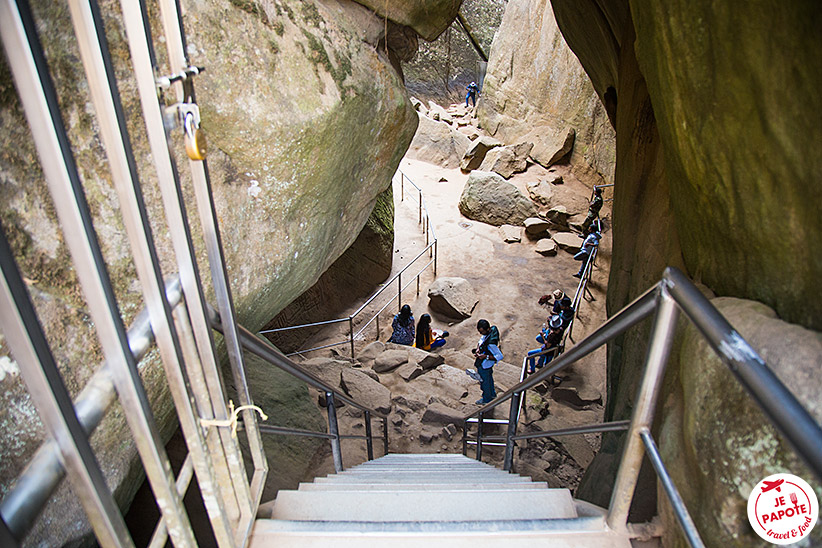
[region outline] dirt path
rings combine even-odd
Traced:
[[[449,365],[464,369],[477,340],[476,321],[485,317],[500,330],[505,361],[518,367],[527,351],[538,346],[534,339],[548,312],[537,303],[540,296],[558,288],[573,295],[578,280],[571,275],[580,267],[568,252],[560,250],[557,256],[545,257],[535,252],[536,242],[524,236],[520,243],[504,244],[498,228],[463,217],[456,206],[468,175],[416,160],[403,159],[399,169],[421,189],[438,243],[437,277],[452,276],[468,279],[480,299],[471,317],[458,323],[428,310],[427,288],[434,279],[430,267],[420,277],[419,297],[412,277],[424,263],[423,259],[403,277],[403,304],[409,304],[417,320],[424,312],[432,315],[434,327],[450,331],[447,345],[438,351]],[[601,421],[604,400],[596,401],[605,391],[605,350],[601,349],[563,373],[565,379],[558,388],[545,386],[529,393],[520,431],[551,429]],[[558,441],[544,439],[532,441],[518,450],[517,471],[555,485],[573,488],[598,447],[598,436],[571,436]],[[405,183],[406,198],[399,202],[399,173],[395,178],[395,252],[393,276],[426,247],[426,240],[419,230],[417,201],[411,198],[417,191]],[[595,300],[582,302],[569,347],[579,341],[605,320],[605,295],[611,246],[610,233],[605,232],[598,261],[590,286]],[[550,172],[535,164],[524,173],[516,175],[509,181],[526,193],[525,182],[562,175],[565,184],[555,187],[561,203],[574,212],[584,211],[592,188],[573,176],[567,167],[559,166]],[[392,429],[390,449],[396,452],[461,452],[460,432],[451,441],[441,437],[433,443],[419,441],[422,426],[404,413],[394,421],[403,431]],[[413,387],[380,376],[380,381],[391,389],[394,399],[407,391],[427,391],[447,404],[454,395],[437,389],[437,383]],[[397,292],[396,283],[354,322],[357,330]],[[347,467],[366,458],[362,441],[344,440]],[[346,327],[332,328],[308,343],[312,347],[348,338]],[[398,309],[395,299],[381,315],[379,340],[385,342],[390,335],[391,319]],[[344,432],[362,434],[363,424],[357,413],[342,412],[341,423]],[[358,351],[376,339],[376,326],[372,322],[355,345]],[[329,454],[323,454],[317,464],[317,475],[333,472]],[[474,401],[479,393],[478,386],[459,402],[450,402],[460,409]],[[487,461],[501,460],[501,452],[490,447]],[[337,347],[339,355],[350,356],[348,344]],[[573,395],[584,394],[587,402],[580,404]],[[333,354],[327,350],[312,353],[309,357]],[[602,216],[610,216],[607,203]],[[375,449],[377,456],[382,453],[379,443]]]

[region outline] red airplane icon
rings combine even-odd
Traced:
[[[777,489],[777,492],[781,492],[781,488],[780,486],[784,483],[784,479],[780,479],[772,482],[770,481],[764,481],[765,485],[762,489],[763,493],[767,492],[773,489]]]

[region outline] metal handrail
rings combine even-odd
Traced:
[[[630,425],[628,441],[624,449],[607,517],[609,528],[626,530],[628,512],[633,497],[643,453],[648,453],[670,499],[678,520],[692,546],[702,546],[701,540],[661,460],[650,432],[659,391],[676,329],[679,310],[687,316],[777,429],[816,476],[822,480],[822,429],[753,349],[685,275],[675,268],[668,267],[659,282],[607,321],[592,334],[567,352],[548,368],[531,376],[464,418],[463,453],[467,446],[466,430],[469,419],[476,416],[478,425],[476,439],[477,459],[481,459],[483,415],[511,399],[509,417],[515,417],[522,393],[585,356],[656,312],[644,373]],[[577,432],[546,432],[516,435],[517,421],[508,420],[504,469],[511,470],[515,440]],[[615,422],[584,427],[589,432],[623,429],[624,422]]]
[[[355,311],[347,317],[318,322],[302,324],[259,331],[259,335],[327,325],[345,322],[349,322],[349,335],[347,339],[285,354],[286,357],[349,344],[351,351],[351,357],[355,358],[354,340],[360,337],[363,333],[372,323],[376,322],[379,335],[379,316],[394,301],[394,297],[370,316],[368,320],[355,332],[353,328],[353,321],[358,316],[376,299],[391,287],[396,280],[398,288],[396,296],[399,310],[402,304],[401,299],[402,292],[413,282],[402,283],[403,274],[413,266],[426,252],[433,259],[427,263],[413,276],[417,283],[417,294],[419,294],[419,280],[421,275],[428,267],[433,265],[433,273],[436,278],[437,271],[437,239],[432,226],[422,190],[406,175],[399,169],[400,174],[401,202],[405,196],[404,184],[406,180],[418,191],[419,207],[419,223],[423,225],[423,231],[426,237],[426,247],[404,267],[387,281],[375,292]],[[428,242],[430,232],[431,238],[430,243]]]

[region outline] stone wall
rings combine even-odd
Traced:
[[[570,128],[576,131],[575,142],[569,161],[574,168],[588,174],[598,175],[607,183],[613,182],[615,158],[614,130],[605,109],[588,76],[574,54],[568,47],[559,30],[548,0],[510,0],[507,5],[502,23],[492,45],[484,88],[478,107],[478,115],[483,128],[491,135],[510,145],[525,141],[535,143],[530,157],[548,168],[555,152],[560,149]]]
[[[792,350],[803,355],[817,345],[822,317],[816,282],[822,272],[822,261],[806,246],[820,230],[820,218],[812,199],[821,186],[822,164],[812,150],[822,142],[822,129],[811,114],[820,111],[820,57],[814,53],[822,41],[818,28],[822,15],[813,3],[738,5],[732,9],[707,2],[618,2],[552,0],[558,24],[614,120],[617,137],[615,184],[613,263],[608,293],[608,313],[614,313],[658,279],[667,263],[677,266],[717,295],[738,297],[761,303],[725,308],[744,336],[748,325],[778,322],[794,334]],[[762,476],[779,471],[800,470],[776,437],[760,437],[763,427],[730,380],[704,383],[691,372],[700,371],[712,379],[723,374],[721,366],[700,364],[700,352],[682,351],[672,366],[671,376],[695,381],[669,381],[661,398],[661,449],[674,460],[681,486],[698,478],[698,485],[685,487],[686,504],[696,512],[697,525],[710,533],[703,538],[712,546],[747,546],[755,544],[739,502]],[[630,412],[646,349],[639,333],[632,333],[610,345],[607,419],[626,417]],[[607,505],[609,477],[620,446],[614,436],[605,436],[602,451],[587,475],[579,494]],[[779,373],[789,387],[801,387],[814,367],[813,360],[801,360]],[[775,339],[767,338],[757,347],[775,367],[784,362]],[[799,399],[820,418],[817,394],[800,390]],[[704,502],[716,496],[715,479],[730,496],[709,507]],[[738,428],[730,453],[722,430]],[[697,414],[717,419],[719,423],[701,419],[706,430],[695,430]],[[678,529],[666,512],[669,532]]]

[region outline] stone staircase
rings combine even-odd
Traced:
[[[586,548],[591,547],[631,547],[628,535],[607,530],[602,509],[573,499],[568,489],[551,489],[543,482],[534,482],[529,478],[510,474],[461,455],[445,454],[390,454],[342,472],[301,485],[298,490],[280,491],[275,501],[261,507],[249,543],[250,548],[275,547],[353,546],[430,547],[526,546]]]

